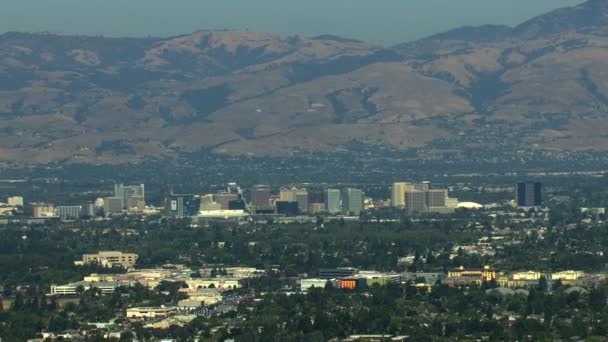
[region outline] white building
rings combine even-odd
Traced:
[[[133,285],[133,282],[123,281],[94,282],[93,282],[80,281],[63,285],[52,285],[50,295],[55,296],[75,296],[79,294],[78,292],[80,287],[85,291],[94,288],[99,289],[102,295],[109,295],[114,293],[115,289],[119,287],[128,287]]]
[[[300,282],[300,289],[302,292],[306,292],[310,289],[313,288],[324,289],[328,281],[327,279],[309,278],[311,279],[301,279]]]
[[[138,259],[138,255],[133,253],[123,253],[119,251],[101,251],[96,254],[84,254],[82,257],[82,264],[88,264],[95,263],[105,267],[110,267],[117,266],[127,268],[134,266]]]
[[[146,319],[163,318],[167,317],[176,313],[176,308],[172,307],[164,307],[140,307],[128,308],[126,311],[126,317],[133,319]]]

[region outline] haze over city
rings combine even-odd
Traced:
[[[490,0],[269,0],[132,0],[128,1],[116,0],[55,0],[51,1],[29,0],[3,0],[0,15],[0,33],[12,31],[38,32],[43,31],[91,35],[122,36],[173,36],[200,30],[235,29],[245,29],[287,35],[299,34],[309,36],[332,34],[382,45],[391,45],[413,40],[458,27],[492,24],[516,25],[532,17],[557,8],[579,4],[581,0],[512,0],[508,1]]]

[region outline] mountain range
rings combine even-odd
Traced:
[[[348,151],[361,145],[398,151],[423,150],[429,155],[452,151],[487,151],[512,150],[573,151],[608,150],[608,0],[590,0],[578,6],[556,10],[513,27],[499,26],[465,27],[393,47],[373,46],[360,41],[328,35],[314,37],[286,36],[246,31],[203,31],[171,38],[114,38],[21,33],[0,34],[0,161],[30,164],[54,162],[87,163],[114,163],[135,162],[151,158],[166,158],[202,150],[220,154],[270,156],[299,153]]]

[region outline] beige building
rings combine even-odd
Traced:
[[[398,182],[393,184],[391,198],[391,205],[396,208],[402,208],[411,213],[452,213],[457,205],[457,199],[453,199],[449,198],[447,189],[431,189],[431,182],[414,183]]]
[[[467,269],[461,266],[461,267],[455,269],[449,270],[448,277],[443,280],[443,283],[451,287],[473,286],[481,286],[485,282],[490,282],[497,279],[497,273],[495,268],[489,266],[485,266],[481,269]]]
[[[404,182],[397,182],[393,184],[392,188],[391,203],[392,206],[398,208],[405,208],[406,204],[406,193],[414,190],[414,186],[412,183]]]
[[[55,210],[54,205],[50,204],[36,204],[34,205],[33,206],[33,217],[36,218],[44,218],[55,217]]]
[[[539,272],[533,271],[521,271],[519,272],[513,272],[509,274],[502,274],[498,275],[497,280],[498,285],[502,287],[513,288],[522,288],[534,286],[538,285],[539,282],[543,275]]]
[[[516,280],[537,281],[541,279],[542,275],[540,272],[532,271],[522,271],[520,272],[515,272],[511,273],[511,275],[512,279]]]
[[[126,317],[132,319],[146,319],[165,318],[170,316],[176,313],[176,308],[170,307],[135,307],[133,308],[128,308],[126,311]]]
[[[96,254],[84,254],[82,257],[82,264],[89,264],[96,263],[102,266],[107,267],[119,266],[125,268],[129,268],[135,265],[137,261],[139,255],[132,253],[123,253],[119,251],[102,251]]]
[[[298,189],[294,187],[295,188],[281,188],[280,191],[279,196],[279,200],[283,202],[295,202],[297,201],[296,197],[296,193]]]
[[[571,270],[567,270],[567,271],[558,272],[551,275],[551,280],[554,281],[560,281],[562,284],[567,285],[573,285],[575,284],[585,276],[585,272]]]
[[[210,288],[221,289],[234,289],[241,288],[240,279],[236,278],[191,278],[185,279],[186,285],[187,283],[189,289],[206,289]]]
[[[12,197],[8,197],[7,202],[8,205],[14,207],[19,206],[23,206],[24,204],[24,202],[23,197],[18,196],[14,196]]]

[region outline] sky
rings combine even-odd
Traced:
[[[232,29],[244,29],[288,35],[298,34],[308,36],[330,34],[363,40],[374,44],[386,46],[410,41],[465,25],[498,24],[515,25],[535,16],[560,7],[575,5],[583,0],[0,0],[0,32],[16,31],[115,36],[170,36],[190,33],[199,30]]]

